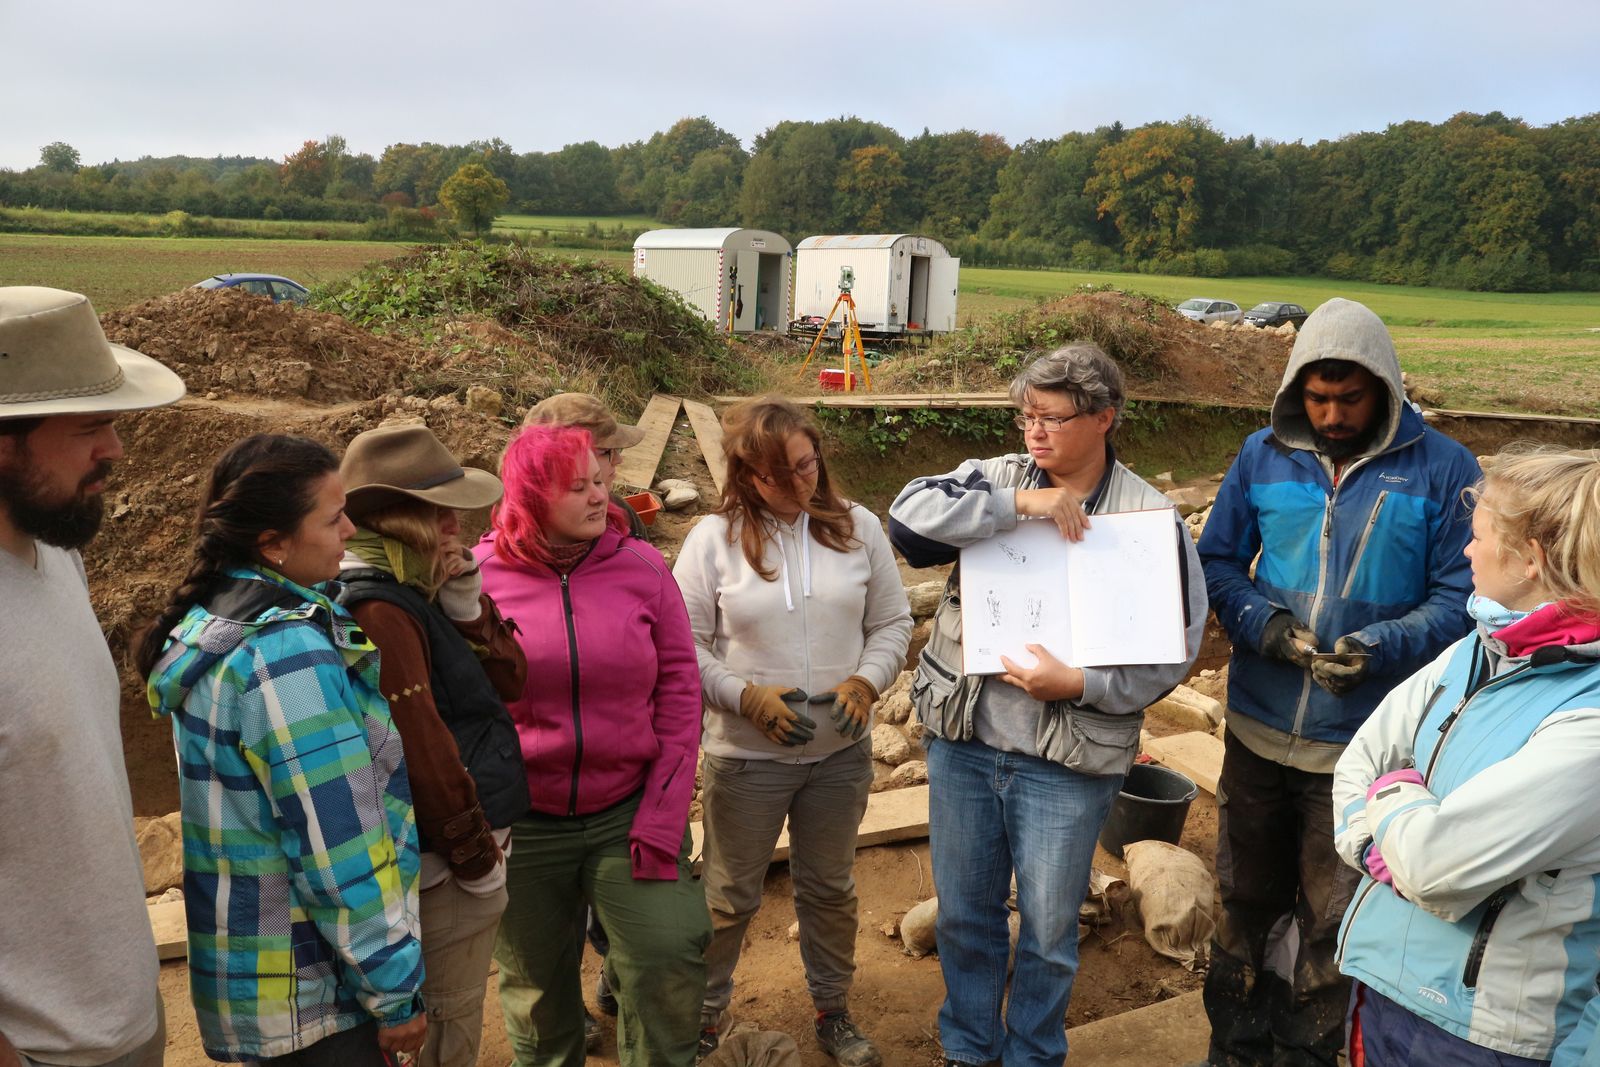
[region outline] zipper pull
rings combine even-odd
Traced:
[[[1325,505],[1325,515],[1322,533],[1323,540],[1327,540],[1331,538],[1332,523],[1332,515],[1334,500],[1338,490],[1336,488],[1334,495],[1329,497]]]

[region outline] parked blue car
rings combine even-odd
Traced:
[[[309,290],[298,282],[276,275],[252,273],[226,273],[213,276],[197,283],[194,287],[207,289],[238,288],[250,293],[268,297],[275,302],[290,301],[296,304],[304,304],[309,298]]]

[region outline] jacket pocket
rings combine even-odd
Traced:
[[[928,641],[920,654],[910,693],[911,702],[919,722],[936,735],[949,739],[964,739],[959,695],[963,692],[961,666],[961,610],[959,597],[947,594],[934,618]]]
[[[1126,774],[1137,752],[1143,715],[1113,715],[1064,703],[1051,704],[1041,736],[1040,756],[1083,774],[1098,776],[1118,776]]]

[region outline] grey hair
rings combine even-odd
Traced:
[[[1034,360],[1014,378],[1009,387],[1009,400],[1020,409],[1030,390],[1042,390],[1062,394],[1072,401],[1076,411],[1092,413],[1110,409],[1115,413],[1109,432],[1114,432],[1122,423],[1125,394],[1123,376],[1117,364],[1096,344],[1084,342],[1064,346]]]

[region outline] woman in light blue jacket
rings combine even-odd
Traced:
[[[1366,874],[1345,919],[1340,940],[1340,969],[1355,980],[1348,1040],[1352,1065],[1578,1063],[1593,1035],[1600,956],[1600,465],[1600,451],[1507,453],[1486,462],[1467,550],[1475,588],[1467,606],[1477,629],[1390,693],[1357,733],[1337,766],[1333,789],[1336,842],[1343,859]]]

